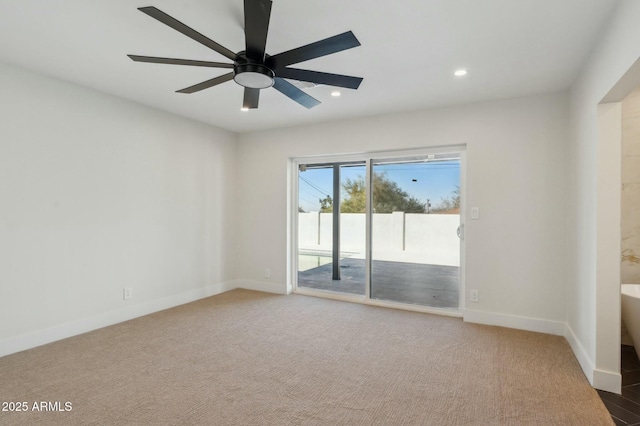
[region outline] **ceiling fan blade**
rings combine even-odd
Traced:
[[[243,108],[254,109],[258,108],[259,97],[260,93],[260,89],[249,88],[245,88],[244,91]]]
[[[214,62],[195,60],[179,59],[156,57],[143,56],[135,55],[126,55],[134,61],[139,62],[180,65],[197,66],[205,67],[222,68],[232,68],[235,66],[233,64]]]
[[[293,68],[283,68],[275,71],[275,73],[278,77],[327,85],[347,88],[352,89],[358,89],[359,86],[363,79],[364,78],[329,73]]]
[[[268,29],[272,4],[272,0],[244,0],[245,27],[246,53],[247,58],[262,63],[264,59]]]
[[[233,79],[235,73],[231,73],[225,74],[203,82],[177,91],[179,93],[186,93],[188,94],[200,91],[206,89]]]
[[[165,24],[179,32],[208,47],[235,62],[236,55],[235,53],[208,38],[179,21],[154,7],[150,6],[151,7],[142,7],[137,9],[140,11]]]
[[[281,78],[276,77],[273,87],[291,99],[303,106],[309,109],[314,107],[320,104],[320,101],[314,98],[285,80]]]
[[[272,69],[278,69],[283,68],[289,65],[324,56],[355,47],[360,46],[360,43],[352,32],[350,31],[300,47],[269,57],[266,62],[267,66]]]

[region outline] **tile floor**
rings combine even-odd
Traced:
[[[640,426],[640,362],[632,346],[623,345],[621,351],[622,394],[620,395],[599,390],[598,392],[602,400],[609,411],[616,425],[635,425]]]

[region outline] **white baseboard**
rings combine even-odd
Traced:
[[[280,294],[289,294],[290,290],[286,284],[260,281],[242,280],[237,280],[235,283],[237,288],[239,288],[264,292]]]
[[[471,310],[464,310],[463,315],[464,322],[483,324],[543,333],[564,336],[565,332],[565,322],[546,320],[542,319],[486,312]]]
[[[568,342],[582,369],[585,375],[589,382],[593,385],[593,374],[595,369],[595,365],[592,359],[591,359],[581,343],[573,331],[569,324],[566,324],[565,329],[565,337]]]
[[[619,372],[606,371],[595,368],[595,364],[586,351],[569,324],[566,324],[565,337],[574,353],[585,375],[589,382],[594,388],[610,392],[619,394],[621,393],[622,377]]]
[[[0,357],[18,352],[77,335],[153,313],[222,293],[237,288],[236,282],[225,282],[155,300],[129,305],[121,309],[105,312],[100,314],[25,334],[12,337],[0,341]]]
[[[622,376],[620,373],[613,372],[596,369],[594,369],[593,374],[593,382],[591,383],[594,388],[618,394],[621,394]]]
[[[226,292],[238,288],[280,294],[287,294],[291,291],[286,284],[245,280],[237,280],[213,285],[203,288],[155,300],[130,305],[120,309],[21,335],[0,340],[0,357],[8,355],[115,324]],[[484,324],[564,336],[568,342],[590,384],[595,388],[620,394],[622,378],[620,373],[596,369],[593,362],[569,325],[563,322],[469,310],[463,310],[463,318],[465,322]]]

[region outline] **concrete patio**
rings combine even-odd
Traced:
[[[459,267],[413,263],[374,260],[372,264],[371,297],[375,299],[445,308],[459,308]],[[298,273],[298,287],[360,295],[365,295],[365,263],[364,259],[344,258],[341,262],[341,280],[332,280],[332,263],[327,264],[306,270]]]

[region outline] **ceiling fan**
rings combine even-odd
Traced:
[[[258,109],[260,90],[272,87],[306,108],[317,106],[320,102],[291,83],[287,79],[354,89],[358,88],[363,78],[288,67],[291,65],[356,47],[361,45],[354,34],[350,31],[271,56],[265,52],[272,2],[271,0],[244,0],[245,35],[246,49],[236,53],[215,42],[155,7],[141,7],[139,10],[231,60],[234,63],[227,63],[133,55],[128,55],[133,61],[141,62],[231,69],[234,71],[177,91],[179,93],[194,93],[231,80],[244,87],[243,109]]]

